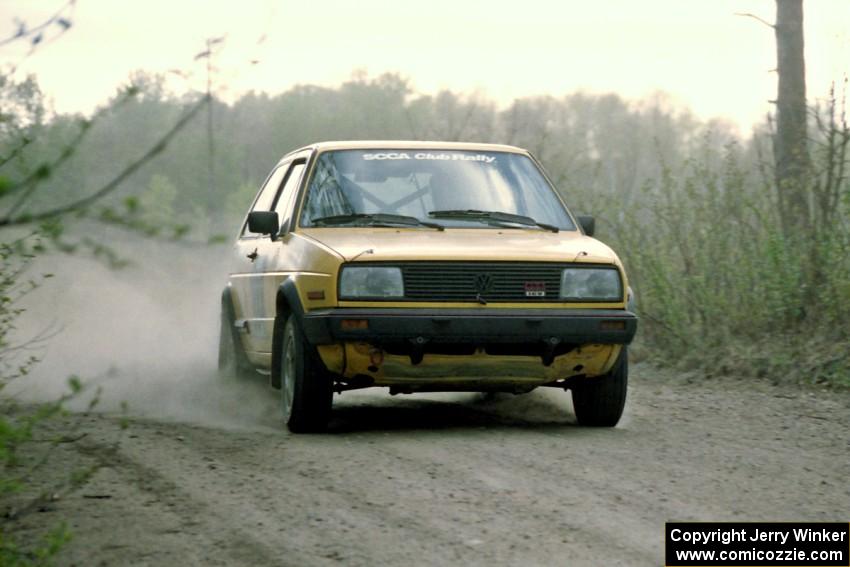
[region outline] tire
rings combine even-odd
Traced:
[[[231,319],[222,307],[218,359],[218,371],[221,378],[227,381],[249,380],[255,373],[243,351]]]
[[[290,431],[294,433],[320,432],[325,430],[330,419],[333,393],[331,376],[305,339],[295,317],[290,314],[286,319],[280,349],[280,383],[282,416]]]
[[[628,358],[627,347],[623,346],[620,355],[608,374],[595,378],[586,379],[572,388],[572,398],[578,424],[583,426],[602,427],[615,427],[622,416],[627,394],[628,370]]]

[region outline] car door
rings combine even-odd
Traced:
[[[236,264],[230,278],[236,323],[245,352],[252,363],[266,367],[270,366],[270,358],[277,288],[293,269],[292,263],[288,260],[287,235],[281,238],[249,232],[246,221],[236,244]],[[306,167],[307,155],[299,155],[280,163],[269,176],[254,202],[251,211],[277,211],[282,232],[287,233],[292,207]]]

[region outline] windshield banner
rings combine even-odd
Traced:
[[[362,159],[369,161],[374,160],[428,160],[451,161],[470,161],[487,163],[489,164],[495,162],[495,156],[489,156],[481,154],[451,153],[432,153],[420,152],[416,153],[398,152],[385,152],[381,153],[366,153],[362,154]]]

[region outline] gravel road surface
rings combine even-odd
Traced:
[[[577,428],[567,393],[542,389],[523,396],[462,394],[392,397],[377,389],[338,396],[330,434],[292,436],[278,423],[276,394],[263,384],[219,385],[218,395],[197,398],[198,417],[215,413],[218,418],[190,423],[167,417],[130,417],[123,430],[119,416],[98,414],[69,416],[61,427],[78,427],[78,440],[59,445],[51,470],[54,475],[90,465],[98,468],[83,487],[21,517],[15,529],[26,538],[65,520],[75,537],[59,558],[63,565],[661,565],[665,520],[847,521],[850,508],[850,395],[758,384],[748,386],[732,381],[686,380],[637,364],[624,419],[616,429]],[[197,393],[194,387],[173,392],[185,406]]]

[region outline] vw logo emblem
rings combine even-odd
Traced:
[[[476,274],[474,277],[474,285],[475,291],[479,294],[483,294],[488,292],[492,289],[493,285],[493,276],[489,274]]]

